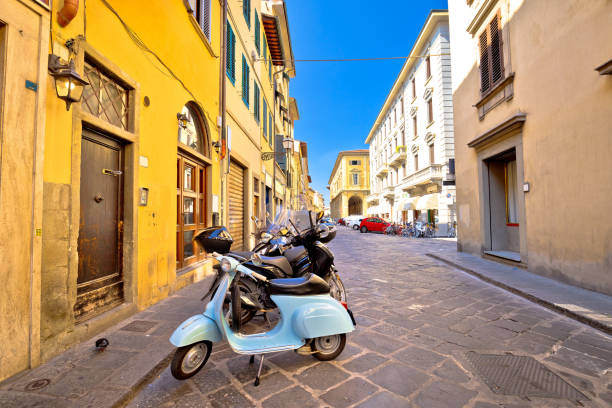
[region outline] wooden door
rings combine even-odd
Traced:
[[[192,159],[187,155],[179,154],[177,158],[177,217],[176,254],[177,270],[202,260],[207,256],[204,250],[196,245],[193,239],[197,233],[205,228],[207,224],[206,199],[207,190],[206,177],[206,168],[204,164]]]
[[[228,188],[229,210],[229,224],[228,228],[233,240],[232,251],[239,251],[245,249],[244,246],[244,169],[234,162],[230,162],[230,171],[228,179],[229,183]]]
[[[84,130],[81,149],[80,222],[78,244],[78,257],[77,300],[74,310],[77,321],[86,320],[123,302],[122,250],[122,196],[123,168],[122,145],[93,131]]]

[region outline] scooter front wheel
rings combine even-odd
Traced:
[[[315,358],[322,361],[327,361],[335,359],[344,350],[346,343],[346,333],[315,338],[311,341],[311,349]]]
[[[186,346],[177,348],[171,363],[171,373],[176,379],[183,380],[194,376],[206,363],[210,355],[212,348],[212,343],[209,341],[202,341]]]

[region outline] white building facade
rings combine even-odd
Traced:
[[[367,198],[368,214],[378,216],[394,222],[427,222],[435,225],[438,235],[446,235],[450,225],[455,225],[456,219],[454,173],[454,146],[450,43],[448,16],[447,10],[432,10],[417,39],[407,60],[393,86],[365,142],[369,144],[371,173],[370,194]]]

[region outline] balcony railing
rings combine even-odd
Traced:
[[[405,177],[403,181],[406,185],[407,188],[419,185],[428,184],[437,182],[441,182],[443,177],[441,164],[433,164]]]
[[[393,198],[395,195],[395,187],[393,186],[388,186],[383,189],[383,196],[386,198]]]
[[[374,193],[369,195],[366,197],[366,202],[370,203],[373,202],[378,202],[379,198],[379,194],[378,193]]]
[[[386,175],[387,174],[389,170],[388,165],[387,163],[384,163],[377,169],[376,174],[377,177],[382,177]]]
[[[397,146],[395,153],[392,155],[389,161],[389,165],[395,167],[397,167],[401,165],[403,161],[405,161],[407,153],[407,151],[406,146]]]

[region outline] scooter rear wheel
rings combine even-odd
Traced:
[[[210,355],[212,348],[212,343],[209,341],[202,341],[186,346],[177,348],[171,363],[171,373],[176,379],[183,380],[191,377],[198,373],[206,363]]]
[[[346,343],[346,333],[334,335],[319,337],[312,340],[311,345],[311,349],[315,358],[322,361],[327,361],[335,359],[344,350]]]

